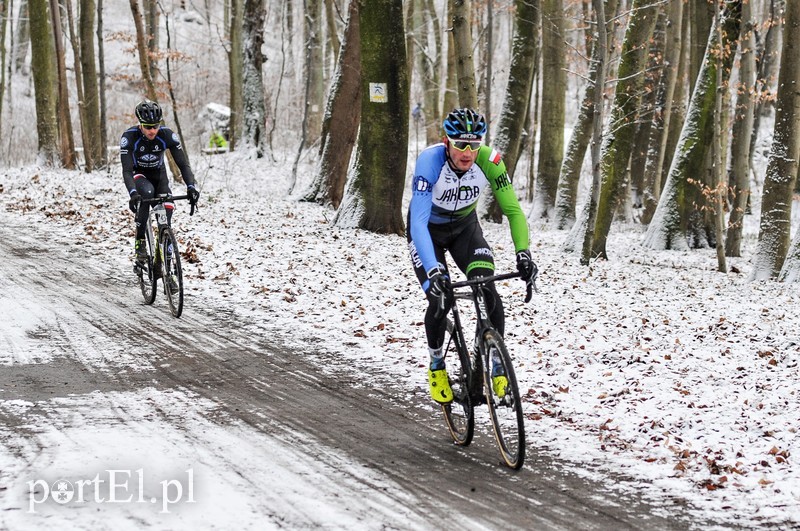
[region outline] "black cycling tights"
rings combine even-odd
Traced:
[[[446,313],[438,319],[434,318],[438,307],[438,300],[432,298],[427,296],[429,304],[425,316],[425,329],[429,348],[436,349],[442,347],[446,330]],[[489,317],[492,323],[502,336],[504,333],[504,310],[502,300],[497,292],[493,283],[487,285],[491,293],[491,297],[487,301],[487,307],[489,311]],[[473,278],[479,275],[489,275],[494,272],[486,270],[476,270],[468,277]]]

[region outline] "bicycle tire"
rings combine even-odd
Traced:
[[[463,334],[455,334],[455,324],[447,318],[447,331],[443,348],[445,359],[449,358],[451,362],[448,367],[448,375],[454,398],[451,403],[441,405],[449,431],[456,445],[467,446],[471,443],[474,433],[474,405],[471,398],[469,382],[470,376],[470,362],[469,353],[463,339]]]
[[[502,337],[497,331],[489,329],[483,335],[483,341],[484,367],[483,371],[484,389],[494,434],[502,459],[508,467],[516,470],[521,468],[524,462],[525,454],[525,442],[524,419],[518,386],[512,362]],[[492,380],[493,353],[495,351],[507,381],[502,397],[493,389]]]
[[[155,301],[157,290],[157,280],[154,274],[155,249],[154,238],[152,228],[148,225],[145,231],[145,239],[147,250],[147,264],[143,267],[136,269],[141,291],[145,304],[150,305]]]
[[[161,233],[162,281],[169,307],[172,315],[176,318],[180,317],[183,308],[184,294],[182,274],[182,270],[178,245],[174,234],[170,228],[162,228]],[[174,279],[176,286],[174,293],[170,286],[170,278]]]

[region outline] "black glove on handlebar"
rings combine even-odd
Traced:
[[[141,195],[136,191],[130,194],[129,207],[132,212],[136,213],[141,202]]]
[[[445,271],[437,267],[428,271],[429,284],[428,295],[432,300],[436,301],[439,310],[436,315],[446,312],[449,306],[449,302],[452,297],[452,290],[450,280]]]
[[[538,267],[532,259],[530,251],[526,249],[518,252],[516,256],[518,270],[522,279],[526,282],[535,279],[538,273]]]
[[[200,194],[200,192],[196,189],[194,185],[187,185],[187,194],[189,198],[190,205],[194,206],[197,204]]]

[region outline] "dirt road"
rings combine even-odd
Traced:
[[[0,437],[12,469],[0,471],[0,495],[4,496],[0,528],[49,524],[65,521],[79,526],[96,525],[97,514],[53,504],[31,512],[29,481],[65,460],[81,462],[76,452],[99,453],[109,440],[98,434],[95,448],[54,443],[60,432],[100,430],[93,419],[113,415],[115,430],[133,430],[145,440],[159,441],[159,429],[181,449],[180,458],[199,461],[209,476],[229,478],[226,499],[199,495],[192,513],[202,521],[204,511],[213,509],[216,522],[274,528],[334,528],[389,529],[461,527],[472,529],[685,529],[704,526],[690,520],[684,507],[652,507],[631,495],[622,496],[594,482],[566,472],[564,464],[544,457],[530,444],[524,469],[515,473],[501,466],[494,442],[484,425],[469,448],[458,448],[451,444],[443,420],[428,404],[415,401],[407,391],[384,384],[373,387],[360,371],[311,347],[306,353],[280,345],[267,320],[256,322],[188,291],[182,319],[171,318],[161,292],[154,306],[143,306],[129,268],[119,266],[120,258],[100,255],[87,245],[71,246],[35,229],[10,220],[0,227],[0,305],[4,322],[0,328],[0,350],[4,351],[0,373]],[[151,396],[183,396],[201,419],[193,422],[169,412],[172,402],[152,405],[160,427],[148,428],[151,417],[119,405],[120,396],[146,392]],[[95,503],[108,527],[165,526],[165,516],[145,506],[113,511]],[[240,494],[249,512],[220,516],[220,503],[238,504]],[[93,414],[75,408],[88,401]],[[256,448],[246,457],[236,447]],[[167,527],[183,527],[171,520]]]

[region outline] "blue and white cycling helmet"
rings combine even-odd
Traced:
[[[471,108],[461,108],[459,109],[453,109],[446,117],[443,122],[443,127],[447,137],[456,140],[481,140],[486,133],[487,127],[486,121],[484,116]]]

